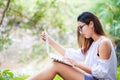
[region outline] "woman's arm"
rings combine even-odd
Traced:
[[[90,74],[92,73],[92,71],[91,67],[86,66],[84,63],[79,61],[79,62],[72,59],[68,57],[64,57],[63,60],[70,62],[73,66],[73,67],[77,67],[86,72]]]
[[[59,44],[54,40],[50,37],[48,37],[48,41],[51,46],[61,54],[64,55],[65,53],[65,48]]]
[[[102,40],[100,44],[98,49],[99,55],[99,59],[105,61],[109,59],[111,51],[111,48],[110,43],[108,39],[103,39],[105,40]],[[73,64],[74,66],[79,68],[83,70],[88,73],[92,74],[92,67],[89,67],[87,66],[83,63],[77,62],[72,59],[68,58],[66,58],[66,62],[67,61]],[[95,67],[100,67],[98,69],[100,69],[100,73],[99,70],[98,71],[99,73],[98,74],[106,75],[107,73],[107,71],[103,72],[105,71],[101,71],[106,69],[103,68],[107,68],[101,64]],[[107,64],[106,62],[105,64]],[[94,65],[94,64],[93,63],[93,65]]]
[[[74,66],[79,68],[90,74],[92,74],[92,70],[91,67],[86,66],[84,63],[78,63],[74,64]]]
[[[108,60],[110,56],[111,52],[111,47],[109,39],[103,39],[103,41],[102,39],[98,48],[98,50],[99,58],[103,60]]]
[[[44,31],[41,35],[41,37],[45,42],[46,40],[46,33],[48,38],[48,43],[57,51],[61,54],[64,55],[66,50],[65,49],[64,47],[59,44],[53,39],[45,32]]]

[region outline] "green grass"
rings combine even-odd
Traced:
[[[65,80],[63,78],[58,75],[57,74],[53,80]]]
[[[120,80],[120,66],[118,66],[117,71],[117,80]]]

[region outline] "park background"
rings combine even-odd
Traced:
[[[89,11],[92,12],[97,15],[100,20],[105,31],[108,36],[113,42],[115,46],[117,58],[118,59],[117,76],[117,80],[119,80],[120,78],[120,0],[0,0],[0,80],[24,80],[40,71],[45,65],[49,64],[51,60],[48,57],[46,50],[45,42],[41,39],[40,35],[42,31],[47,30],[48,34],[54,38],[55,40],[66,48],[71,48],[78,49],[76,32],[77,24],[77,16],[81,13],[85,11]],[[50,47],[50,52],[58,54],[54,49]],[[58,76],[56,76],[54,80],[61,80],[63,79]]]

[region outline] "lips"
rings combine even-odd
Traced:
[[[85,34],[80,34],[83,36],[85,36]]]

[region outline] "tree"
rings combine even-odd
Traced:
[[[115,41],[117,54],[118,60],[119,62],[120,58],[120,35],[119,37],[120,33],[120,1],[118,0],[104,0],[106,1],[102,1],[102,2],[95,5],[94,8],[91,9],[98,15],[98,18],[99,16],[103,24],[105,30],[108,34],[108,36],[109,34],[114,41]]]

